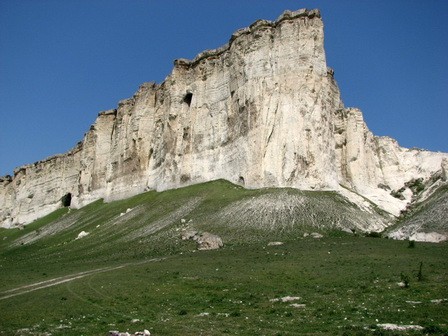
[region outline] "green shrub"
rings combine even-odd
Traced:
[[[423,262],[420,262],[418,274],[417,272],[417,280],[420,281],[418,282],[423,281],[423,274],[422,272]]]
[[[405,186],[409,188],[413,193],[415,195],[421,193],[425,188],[424,184],[423,183],[423,178],[419,178],[417,179],[413,179],[404,184],[406,185]]]
[[[230,316],[233,317],[238,317],[242,314],[238,311],[234,311],[230,313]]]
[[[422,332],[424,334],[438,334],[442,335],[444,331],[441,327],[434,325],[430,325],[425,327]]]
[[[366,238],[367,237],[374,238],[381,238],[382,236],[380,232],[372,232],[374,231],[365,233]]]
[[[403,273],[401,273],[400,276],[401,280],[404,285],[404,288],[409,288],[410,284],[410,279],[408,275]]]
[[[390,195],[398,199],[403,200],[405,199],[404,195],[402,194],[405,189],[406,188],[402,188],[398,190],[395,190],[391,191]]]

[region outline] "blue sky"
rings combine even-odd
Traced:
[[[40,160],[52,155],[65,152],[76,144],[94,121],[99,111],[116,107],[119,100],[132,96],[141,83],[151,81],[162,82],[172,69],[173,60],[177,58],[192,58],[201,51],[218,47],[227,42],[234,30],[250,25],[256,19],[275,19],[286,9],[317,8],[321,10],[325,26],[325,43],[328,65],[335,69],[335,74],[345,105],[361,108],[369,128],[377,135],[388,135],[397,139],[402,146],[448,152],[448,1],[442,0],[413,1],[359,0],[298,1],[278,0],[228,0],[224,1],[172,0],[159,1],[153,0],[0,0],[0,175],[11,174],[15,167]]]

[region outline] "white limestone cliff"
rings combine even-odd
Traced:
[[[272,187],[288,187],[313,190],[338,190],[360,204],[363,196],[395,216],[409,203],[413,194],[404,192],[402,200],[391,196],[391,191],[400,189],[409,181],[417,178],[428,179],[441,168],[443,158],[448,161],[448,154],[401,148],[393,139],[374,136],[364,123],[361,111],[344,107],[331,69],[327,67],[324,49],[323,23],[318,10],[283,13],[275,22],[261,20],[233,34],[228,44],[218,49],[203,52],[191,61],[183,59],[176,60],[173,71],[162,84],[144,83],[132,98],[121,101],[117,109],[101,112],[81,143],[67,153],[16,169],[13,177],[0,178],[0,224],[5,227],[26,224],[58,208],[64,195],[71,195],[71,207],[80,207],[103,197],[107,201],[131,196],[149,189],[163,190],[222,178],[249,188]]]

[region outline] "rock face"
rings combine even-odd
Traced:
[[[218,249],[223,247],[223,243],[222,239],[218,236],[207,232],[203,232],[201,233],[195,230],[184,230],[181,236],[182,240],[192,240],[197,242],[198,246],[198,250],[211,250]]]
[[[0,223],[5,227],[28,223],[62,206],[62,201],[73,207],[80,207],[100,198],[111,200],[123,198],[151,189],[162,190],[222,178],[249,188],[272,187],[289,187],[312,190],[339,190],[347,196],[359,194],[396,216],[412,198],[412,193],[404,193],[401,200],[390,193],[403,187],[408,181],[418,178],[426,180],[441,169],[442,159],[448,160],[448,154],[401,148],[393,139],[374,136],[364,123],[361,110],[344,107],[331,69],[327,67],[324,49],[323,23],[318,9],[283,13],[275,22],[261,20],[233,34],[228,44],[218,49],[203,52],[192,61],[181,59],[175,61],[173,71],[162,84],[144,83],[132,98],[119,102],[117,109],[101,112],[81,143],[67,153],[16,169],[13,177],[0,178]],[[446,160],[443,173],[446,176]]]

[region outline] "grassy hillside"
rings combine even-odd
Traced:
[[[390,227],[387,231],[388,235],[396,236],[409,237],[418,232],[429,233],[437,233],[448,237],[448,185],[446,184],[441,186],[431,194],[428,198],[421,202],[417,202],[410,207],[401,217],[394,226]]]
[[[125,200],[108,203],[98,201],[78,210],[61,209],[27,226],[22,230],[3,230],[0,237],[0,248],[17,259],[27,260],[43,256],[46,260],[56,258],[61,261],[73,263],[77,260],[89,259],[94,263],[98,261],[132,259],[182,251],[185,247],[180,238],[181,230],[189,228],[210,232],[221,236],[226,244],[239,244],[251,241],[266,241],[278,239],[294,239],[306,232],[320,231],[330,233],[343,229],[348,230],[363,231],[370,226],[385,222],[381,215],[374,213],[367,213],[334,192],[310,192],[291,189],[270,189],[248,190],[225,181],[221,180],[159,193],[152,191]],[[75,239],[82,230],[90,234],[82,239]]]
[[[382,223],[386,220],[379,214],[367,214],[334,192],[304,192],[287,189],[247,190],[224,181],[216,181],[161,193],[149,192],[129,199],[106,204],[99,201],[78,210],[61,209],[19,230],[0,230],[0,335],[106,335],[109,330],[134,331],[149,329],[153,335],[222,335],[373,334],[421,334],[423,331],[389,332],[381,329],[377,324],[388,323],[420,325],[426,333],[442,334],[448,331],[447,253],[448,244],[418,244],[413,248],[408,248],[408,242],[360,237],[341,232],[341,228],[362,231],[372,223]],[[181,231],[187,228],[211,232],[223,238],[225,248],[215,251],[196,251],[195,242],[180,240]],[[303,232],[322,232],[323,239],[303,238]],[[403,280],[410,285],[403,289],[396,284]],[[271,241],[282,241],[284,245],[268,246]],[[81,231],[89,232],[87,236],[76,240]],[[295,298],[285,302],[280,299],[288,296]]]

